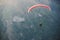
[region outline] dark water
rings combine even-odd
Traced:
[[[59,0],[50,0],[46,2],[47,1],[37,0],[30,0],[32,1],[22,0],[23,1],[18,0],[18,4],[15,8],[14,6],[2,5],[0,7],[0,40],[60,40],[60,10],[59,12],[60,8]],[[49,9],[39,8],[33,9],[29,14],[27,11],[28,7],[37,3],[41,3],[49,5],[51,7],[51,11],[47,10]],[[18,18],[18,20],[15,20],[14,22],[14,18]]]

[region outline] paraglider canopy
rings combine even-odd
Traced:
[[[50,12],[51,8],[47,5],[41,4],[37,4],[32,6],[28,9],[28,13],[34,8],[38,7],[42,7],[47,8]]]

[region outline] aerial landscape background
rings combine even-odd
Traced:
[[[0,40],[60,40],[60,0],[0,0]],[[28,8],[32,6],[32,5],[36,5],[34,4],[44,4],[50,6],[51,10],[50,12],[48,9],[38,7],[34,9],[30,12],[28,14]]]

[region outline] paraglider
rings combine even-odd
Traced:
[[[48,8],[46,9],[51,10],[51,8],[47,5],[41,4],[37,4],[32,6],[28,9],[28,13],[34,8],[39,7]]]

